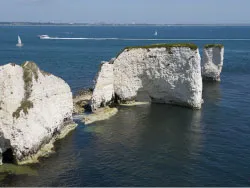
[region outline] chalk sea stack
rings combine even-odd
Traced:
[[[220,44],[209,44],[205,46],[204,45],[202,60],[202,74],[203,80],[216,81],[220,81],[220,75],[222,70],[224,57],[224,46]]]
[[[134,101],[139,92],[144,92],[150,97],[152,102],[159,103],[164,103],[178,105],[197,109],[201,109],[202,99],[202,88],[201,65],[201,60],[198,48],[193,44],[157,44],[155,45],[132,47],[125,48],[116,58],[109,62],[102,63],[99,73],[97,74],[96,83],[91,102],[92,112],[115,101],[119,101],[121,103],[125,103],[130,101]]]
[[[21,66],[14,64],[8,64],[0,67],[0,163],[5,162],[13,162],[18,164],[31,163],[35,161],[47,151],[46,147],[53,148],[53,142],[66,134],[70,131],[75,128],[76,124],[72,120],[73,103],[72,98],[72,94],[69,85],[62,80],[62,79],[40,70],[36,64],[32,62],[26,62]]]
[[[99,108],[102,107],[109,105],[113,100],[115,95],[114,92],[114,79],[113,64],[109,62],[102,62],[100,66],[100,69],[98,73],[97,74],[95,81],[95,86],[91,100],[91,109],[94,111]]]

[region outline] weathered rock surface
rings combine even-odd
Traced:
[[[82,89],[84,90],[80,90],[73,98],[73,114],[81,114],[87,111],[91,111],[90,102],[93,92],[92,89]]]
[[[73,103],[72,98],[72,94],[69,86],[62,79],[42,71],[33,62],[26,62],[22,67],[14,64],[8,64],[0,67],[0,158],[0,163],[2,160],[2,155],[4,162],[6,151],[13,155],[13,161],[19,164],[27,162],[32,162],[42,155],[41,148],[45,148],[47,144],[51,144],[58,138],[61,133],[66,134],[75,127],[72,120]]]
[[[147,93],[153,102],[160,103],[166,103],[179,105],[197,109],[201,108],[202,100],[202,82],[200,61],[201,61],[198,49],[195,45],[185,44],[178,44],[174,45],[155,45],[144,47],[133,47],[125,49],[113,62],[113,64],[107,63],[103,64],[99,75],[106,75],[98,77],[92,100],[92,110],[95,110],[101,106],[105,106],[108,102],[112,100],[112,96],[115,94],[116,98],[122,102],[131,101],[135,99],[139,92]],[[98,89],[104,87],[108,85],[108,89]]]
[[[114,81],[113,66],[114,65],[109,62],[102,62],[99,73],[97,74],[95,83],[96,82],[92,97],[91,102],[91,109],[94,111],[100,107],[102,107],[107,106],[114,97]]]
[[[221,45],[206,45],[203,50],[202,65],[202,76],[204,80],[219,81],[220,81],[220,75],[222,70],[224,57],[224,47]]]

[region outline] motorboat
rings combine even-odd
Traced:
[[[41,39],[49,39],[51,38],[47,35],[39,35],[38,37]]]

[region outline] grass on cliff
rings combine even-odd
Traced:
[[[52,74],[45,71],[41,70],[40,71],[43,75],[44,76],[50,76]]]
[[[31,108],[33,108],[33,103],[31,101],[27,100],[23,100],[21,103],[21,104],[15,112],[13,112],[12,116],[17,119],[20,117],[20,114],[22,110],[26,116],[28,114],[28,110]]]
[[[198,48],[198,46],[194,44],[190,43],[183,43],[169,44],[163,43],[161,44],[156,44],[141,46],[137,46],[125,47],[119,54],[118,52],[117,58],[123,51],[127,50],[136,49],[143,49],[160,48],[167,48],[165,49],[169,52],[171,52],[171,48],[175,48],[184,47],[190,48],[192,50],[197,50]]]
[[[32,86],[33,84],[32,85],[33,74],[36,81],[38,80],[38,71],[39,69],[37,65],[33,62],[25,62],[25,63],[21,65],[23,69],[23,78],[24,82],[25,96],[24,98],[27,99],[29,98],[32,91]]]
[[[224,45],[220,44],[208,44],[204,46],[205,49],[210,48],[220,48],[220,49],[224,47]]]
[[[20,105],[16,111],[12,113],[13,118],[14,118],[18,119],[22,110],[25,114],[26,115],[28,114],[28,110],[31,108],[33,108],[33,104],[29,99],[32,91],[32,87],[33,83],[32,84],[33,79],[33,75],[36,81],[38,80],[38,73],[39,69],[37,65],[33,62],[25,62],[25,63],[21,65],[23,69],[24,90],[25,92],[24,97]]]

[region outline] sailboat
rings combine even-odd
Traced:
[[[18,43],[15,45],[18,47],[22,47],[23,45],[23,44],[19,35],[18,36]]]
[[[158,34],[157,30],[156,32],[155,30],[154,36],[157,36]]]

